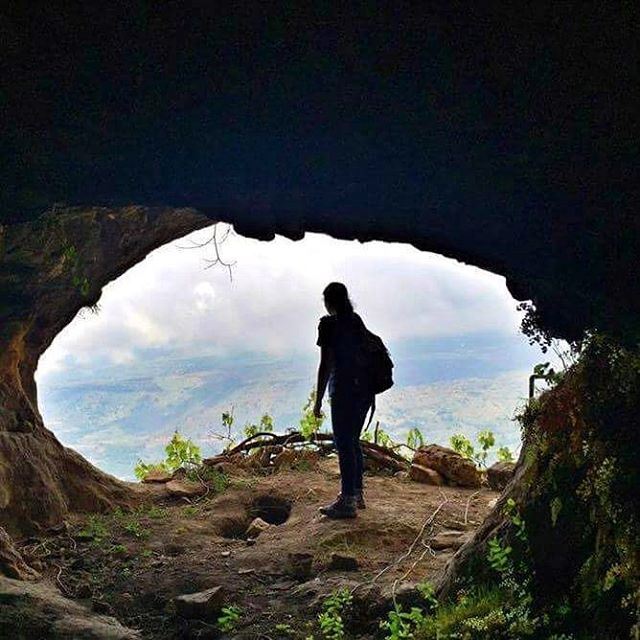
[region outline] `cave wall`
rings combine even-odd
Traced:
[[[148,209],[130,207],[121,209],[86,209],[46,215],[33,222],[8,227],[0,237],[0,388],[0,526],[15,535],[58,524],[68,511],[100,511],[131,500],[131,489],[125,484],[95,468],[76,452],[63,447],[43,423],[38,408],[34,374],[39,358],[60,330],[69,323],[81,308],[96,304],[103,286],[123,273],[154,249],[191,231],[212,224],[210,219],[192,210]]]

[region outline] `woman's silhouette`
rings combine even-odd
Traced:
[[[363,492],[363,458],[360,443],[360,436],[367,411],[372,404],[374,396],[364,376],[357,369],[355,356],[357,347],[365,329],[362,319],[355,313],[344,284],[332,281],[323,292],[325,307],[330,315],[322,317],[319,324],[317,345],[321,347],[321,358],[318,370],[316,400],[313,414],[320,418],[323,399],[327,384],[331,401],[331,415],[334,438],[338,453],[341,477],[341,491],[334,502],[320,509],[321,513],[332,518],[354,518],[358,508],[365,508]]]

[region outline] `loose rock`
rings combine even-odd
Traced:
[[[441,474],[433,469],[415,463],[411,465],[409,473],[409,479],[429,485],[440,486],[444,485],[444,479]]]
[[[193,498],[202,495],[207,489],[200,483],[179,479],[173,479],[166,483],[165,486],[170,495],[178,497],[184,497]]]
[[[181,595],[174,598],[174,602],[178,615],[184,618],[192,618],[205,620],[216,618],[224,603],[224,594],[222,586],[215,586],[204,591],[190,594]]]
[[[167,483],[172,480],[173,474],[170,473],[161,469],[151,469],[143,479],[142,482],[151,484],[156,483],[160,484],[163,483]]]
[[[257,517],[251,522],[246,531],[247,538],[254,538],[258,537],[261,533],[267,530],[271,525],[265,521],[261,518]]]
[[[433,469],[445,478],[448,482],[463,487],[481,487],[481,474],[472,461],[465,458],[453,450],[436,444],[432,444],[427,446],[419,448],[413,457],[412,465],[418,465]]]
[[[460,531],[451,530],[447,530],[439,533],[433,538],[428,543],[431,548],[435,550],[452,549],[456,550],[462,546],[466,542],[470,535]]]
[[[487,479],[491,488],[496,491],[502,491],[506,486],[513,476],[515,469],[515,464],[511,462],[497,462],[487,469]]]

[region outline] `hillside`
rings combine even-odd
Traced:
[[[217,452],[221,445],[209,435],[220,430],[221,413],[233,408],[237,436],[246,422],[255,421],[264,413],[272,415],[278,430],[297,427],[302,407],[314,382],[316,359],[308,354],[298,358],[280,359],[257,354],[234,354],[232,358],[209,355],[180,357],[175,354],[149,353],[132,364],[90,369],[75,368],[62,372],[54,372],[39,380],[39,403],[46,423],[65,444],[77,450],[103,469],[119,477],[130,479],[136,460],[157,458],[171,433],[178,429],[202,445],[207,453]],[[472,436],[483,428],[493,430],[499,443],[514,449],[520,445],[519,429],[512,421],[513,411],[523,400],[531,367],[540,358],[520,337],[476,336],[464,343],[458,338],[394,345],[393,353],[396,364],[396,386],[379,398],[377,416],[383,427],[397,439],[404,440],[409,430],[417,426],[430,441],[446,444],[453,433],[462,431]]]

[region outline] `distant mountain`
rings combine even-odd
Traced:
[[[176,428],[201,444],[205,452],[212,453],[220,449],[220,442],[211,437],[211,432],[221,431],[220,420],[222,412],[233,408],[237,435],[247,421],[256,421],[265,412],[273,416],[278,431],[297,426],[303,404],[315,382],[316,355],[311,352],[284,359],[270,358],[263,354],[239,353],[223,357],[198,350],[196,355],[174,354],[166,350],[141,352],[134,363],[120,366],[92,366],[58,372],[39,379],[39,401],[45,421],[65,445],[76,449],[101,468],[121,478],[130,478],[137,459],[153,460],[162,457],[162,448]],[[487,427],[495,432],[499,443],[515,448],[519,443],[519,429],[511,420],[515,407],[525,399],[527,378],[533,364],[542,358],[520,336],[477,335],[453,338],[408,341],[390,345],[395,364],[396,386],[379,398],[376,418],[386,430],[403,441],[409,428],[419,427],[429,441],[447,443],[451,434],[458,431],[472,435]]]

